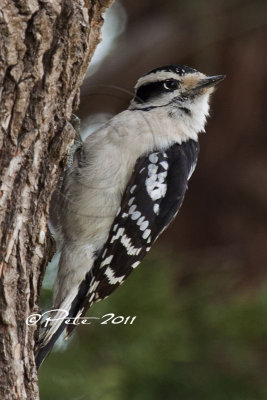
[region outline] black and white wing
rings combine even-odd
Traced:
[[[78,292],[72,303],[69,311],[68,318],[83,316],[89,307],[94,303],[109,296],[126,278],[141,261],[159,235],[169,224],[177,213],[182,203],[187,187],[187,183],[195,167],[198,153],[198,143],[190,140],[180,145],[176,143],[164,152],[154,152],[142,157],[137,160],[134,170],[123,195],[120,208],[111,227],[108,238],[99,255],[96,259],[92,268],[86,275],[79,287]],[[37,349],[36,362],[38,368],[51,349],[56,340],[65,329],[66,325],[63,321],[54,331],[45,331]],[[74,329],[75,325],[67,325],[67,335]]]
[[[190,140],[180,145],[176,143],[164,152],[154,152],[138,159],[131,177],[123,195],[120,208],[115,218],[106,242],[92,269],[81,284],[79,290],[79,294],[73,304],[72,311],[83,315],[92,304],[109,296],[126,278],[141,261],[159,235],[169,224],[176,215],[182,203],[187,187],[187,183],[196,165],[199,146],[196,141]],[[74,326],[68,325],[68,334]]]

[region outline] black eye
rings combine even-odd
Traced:
[[[166,80],[163,84],[163,86],[166,90],[171,91],[177,89],[179,85],[179,82],[173,79],[169,79],[171,80]]]

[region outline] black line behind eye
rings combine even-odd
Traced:
[[[148,83],[141,86],[137,89],[135,98],[133,99],[138,103],[142,103],[148,101],[161,95],[167,92],[169,92],[173,91],[179,87],[179,81],[174,79],[166,79],[168,80],[161,81],[157,81]]]
[[[179,81],[178,81],[174,79],[171,79],[164,81],[163,85],[164,89],[169,90],[167,91],[172,91],[178,89],[179,85]]]

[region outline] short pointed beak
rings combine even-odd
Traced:
[[[215,86],[223,80],[224,80],[226,76],[224,75],[218,75],[214,76],[210,76],[200,80],[197,85],[196,88],[197,89],[211,87]]]

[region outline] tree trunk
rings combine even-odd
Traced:
[[[27,326],[26,319],[30,314],[38,311],[38,303],[39,290],[45,267],[52,252],[51,241],[47,233],[47,222],[50,198],[66,160],[66,155],[73,142],[75,132],[69,121],[73,110],[77,107],[80,87],[90,59],[100,38],[100,29],[103,22],[102,13],[113,0],[0,0],[1,7],[0,12],[1,27],[0,34],[0,150],[0,336],[0,400],[27,399],[39,399],[36,370],[33,353],[35,326]]]

